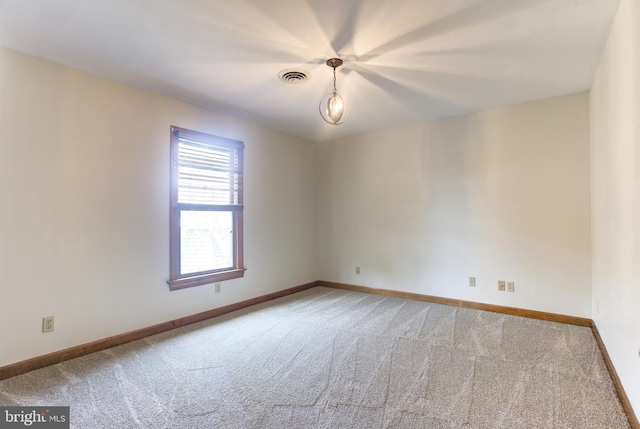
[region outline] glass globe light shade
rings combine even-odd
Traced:
[[[320,102],[319,106],[319,110],[322,117],[328,124],[337,125],[344,123],[349,118],[350,112],[350,106],[345,98],[336,92],[334,92],[324,96]]]

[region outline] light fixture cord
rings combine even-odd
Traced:
[[[336,69],[337,68],[333,67],[333,94],[335,94],[337,93],[336,86]]]

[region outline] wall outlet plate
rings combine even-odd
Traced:
[[[508,281],[507,284],[507,292],[514,292],[515,288],[515,283],[512,281]]]
[[[43,333],[50,332],[54,331],[55,323],[54,316],[47,316],[42,319],[42,331]]]
[[[360,266],[356,266],[355,268],[355,272],[356,274],[360,274],[361,272]]]
[[[505,291],[505,281],[498,281],[498,290],[501,291]]]
[[[476,278],[474,277],[469,277],[469,287],[476,287]]]
[[[221,283],[215,283],[215,292],[216,294],[221,292]]]

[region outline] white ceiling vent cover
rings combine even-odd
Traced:
[[[312,77],[309,71],[302,69],[296,69],[290,68],[292,69],[286,69],[279,72],[278,75],[279,79],[286,83],[291,84],[298,84],[306,82]]]

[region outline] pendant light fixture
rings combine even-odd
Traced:
[[[350,108],[348,102],[344,97],[337,93],[336,86],[336,68],[342,65],[343,61],[338,58],[331,58],[326,61],[326,65],[333,68],[333,89],[332,93],[325,95],[320,102],[319,110],[322,117],[328,124],[337,125],[344,123],[348,118],[350,114]]]

